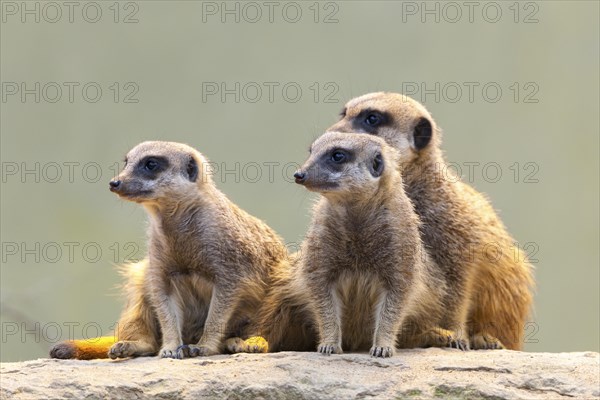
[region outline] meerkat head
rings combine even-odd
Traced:
[[[335,132],[327,132],[311,144],[309,158],[304,164],[294,175],[296,183],[303,185],[309,190],[328,195],[347,194],[352,193],[352,199],[359,193],[373,194],[379,187],[384,179],[398,169],[398,153],[380,138],[363,135]]]
[[[350,100],[345,106],[341,113],[341,119],[327,130],[330,131],[364,133],[369,134],[383,138],[388,144],[397,149],[400,153],[402,163],[411,162],[422,154],[440,146],[440,134],[432,117],[422,104],[402,94],[381,92],[364,95]]]
[[[141,203],[157,203],[165,199],[176,199],[189,194],[197,194],[199,188],[206,184],[211,178],[204,167],[207,161],[199,152],[187,145],[173,142],[147,141],[138,145],[128,152],[125,159],[125,165],[121,173],[110,181],[110,190],[125,199]]]

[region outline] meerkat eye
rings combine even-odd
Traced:
[[[331,160],[336,163],[341,163],[345,161],[346,157],[346,156],[343,152],[339,151],[334,151],[331,156]]]
[[[158,167],[158,163],[154,160],[150,159],[145,163],[144,168],[149,171],[154,171]]]
[[[365,123],[370,126],[376,126],[380,124],[381,120],[381,118],[376,114],[369,114],[365,119]]]

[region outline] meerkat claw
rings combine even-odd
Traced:
[[[339,345],[335,344],[321,344],[320,346],[319,344],[318,352],[325,355],[338,354],[342,354],[342,351]]]
[[[378,357],[385,358],[392,357],[394,353],[393,349],[391,347],[373,346],[370,351],[370,355],[374,357]]]

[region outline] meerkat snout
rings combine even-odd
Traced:
[[[298,184],[301,184],[305,181],[306,177],[306,173],[300,170],[299,170],[294,173],[295,182]]]
[[[111,180],[109,183],[109,189],[112,191],[116,191],[118,190],[121,183],[121,181],[119,180]]]

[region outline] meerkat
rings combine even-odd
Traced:
[[[410,201],[401,189],[403,184],[398,165],[398,153],[381,139],[344,133],[328,132],[312,143],[310,157],[295,175],[296,183],[322,195],[314,209],[313,219],[300,252],[300,265],[297,283],[305,288],[308,306],[312,310],[319,335],[318,352],[325,354],[342,353],[344,348],[351,351],[368,350],[374,357],[391,357],[395,352],[398,335],[402,336],[401,327],[407,317],[417,315],[432,319],[439,308],[436,297],[444,290],[439,283],[432,285],[427,256],[423,249],[419,233],[419,220]],[[435,291],[430,290],[428,284],[437,287]]]
[[[126,288],[128,303],[119,323],[116,335],[119,341],[113,344],[108,352],[110,358],[156,355],[168,358],[182,358],[188,356],[206,356],[221,353],[225,346],[232,352],[244,351],[247,344],[238,337],[250,336],[247,331],[269,287],[271,278],[287,265],[287,251],[280,237],[263,222],[241,210],[217,189],[210,175],[206,159],[194,149],[184,144],[154,141],[141,143],[127,154],[124,170],[110,182],[110,190],[121,198],[141,204],[149,214],[149,226],[148,259],[127,269],[128,281]],[[56,356],[64,356],[79,350],[82,345],[81,341],[64,343],[53,351]],[[260,343],[254,346],[254,351],[266,351],[266,344]],[[102,346],[111,340],[99,340]],[[225,345],[224,338],[230,338]]]
[[[489,349],[504,348],[522,350],[525,322],[531,310],[534,284],[532,266],[518,248],[486,197],[455,176],[443,176],[449,172],[440,147],[441,133],[431,115],[422,104],[404,95],[382,92],[369,94],[350,100],[344,107],[340,120],[327,130],[375,135],[399,151],[404,188],[397,189],[400,197],[405,190],[422,222],[420,229],[423,241],[448,285],[448,292],[443,301],[445,313],[441,326],[456,340],[468,340],[472,349]]]

